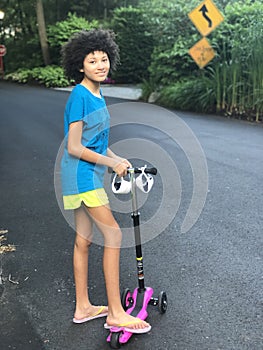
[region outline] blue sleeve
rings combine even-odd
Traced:
[[[82,120],[84,116],[84,106],[83,97],[76,89],[74,90],[73,90],[69,99],[67,103],[65,112],[67,119],[68,124],[70,124],[70,123]]]

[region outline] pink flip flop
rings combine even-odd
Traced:
[[[108,314],[108,312],[102,312],[105,307],[106,306],[101,306],[97,313],[93,314],[95,315],[90,316],[80,319],[73,318],[73,323],[79,324],[83,323],[99,318],[106,317]]]

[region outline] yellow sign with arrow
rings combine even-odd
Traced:
[[[188,15],[191,20],[196,27],[203,36],[206,36],[210,34],[224,19],[223,15],[220,12],[212,1],[213,0],[205,0],[196,8],[191,12]]]

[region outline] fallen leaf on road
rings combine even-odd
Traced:
[[[0,254],[2,254],[8,252],[12,252],[16,250],[16,247],[14,245],[8,244],[9,245],[0,246]]]

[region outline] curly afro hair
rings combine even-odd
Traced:
[[[80,83],[83,79],[85,73],[79,72],[83,67],[83,61],[87,55],[96,51],[101,51],[107,53],[110,63],[111,69],[114,70],[119,62],[119,50],[118,46],[115,41],[115,33],[109,30],[98,29],[94,29],[89,31],[83,30],[80,32],[73,35],[69,40],[62,48],[62,65],[64,69],[66,75],[70,80],[73,79],[76,83]]]

